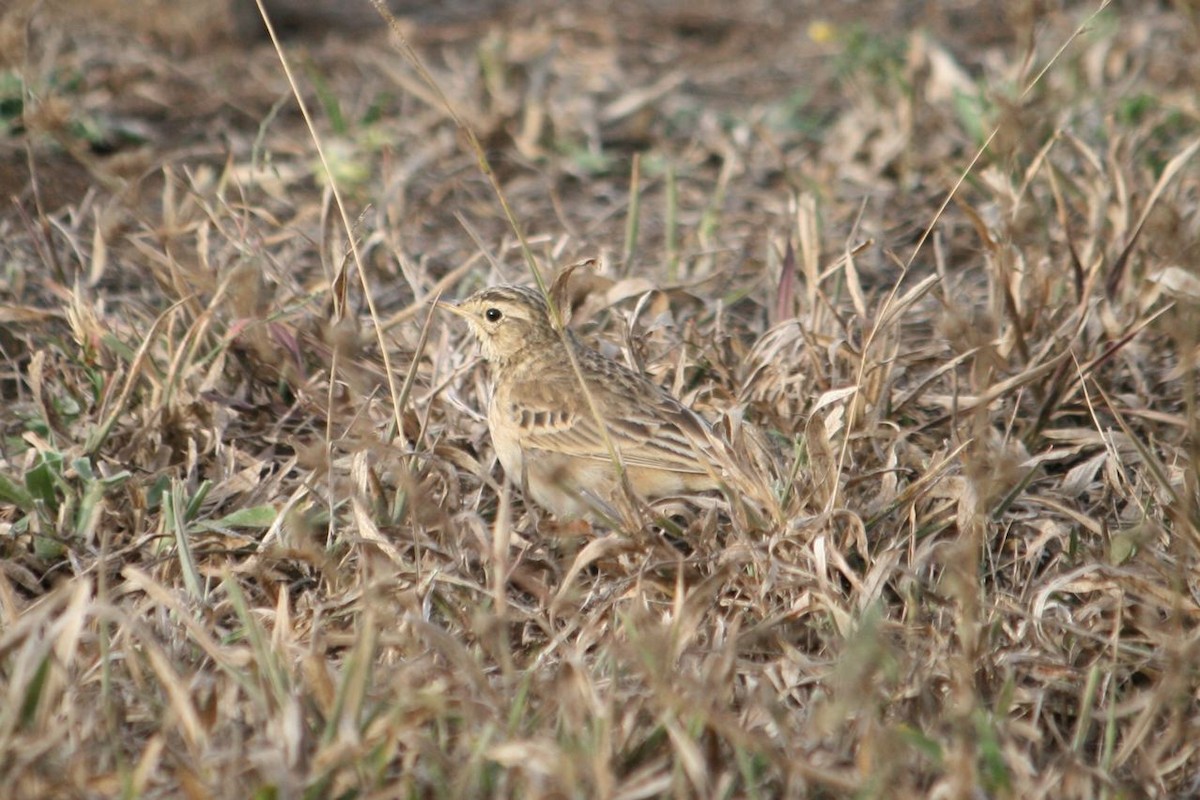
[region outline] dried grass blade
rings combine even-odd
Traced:
[[[1166,165],[1152,190],[1125,246],[1111,268],[1105,287],[1109,298],[1115,297],[1125,272],[1129,257],[1150,215],[1164,190],[1200,147],[1199,137],[1170,160]]]

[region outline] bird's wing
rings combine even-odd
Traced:
[[[604,380],[589,380],[589,389],[599,409],[621,409],[608,412],[604,421],[612,442],[619,450],[623,464],[628,467],[646,467],[690,474],[708,474],[711,470],[704,453],[713,436],[701,418],[665,392],[644,381],[634,383],[634,402],[629,402],[631,386],[624,381],[625,375],[607,375]],[[565,393],[555,388],[558,382],[526,380],[512,387],[511,394],[522,397],[521,407],[503,410],[516,424],[522,449],[543,450],[580,458],[608,461],[610,457],[595,417],[581,393]]]

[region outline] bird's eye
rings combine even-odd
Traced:
[[[493,307],[487,309],[484,315],[487,320],[491,322],[498,322],[502,317],[502,312],[497,308]]]

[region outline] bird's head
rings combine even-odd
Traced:
[[[510,285],[505,285],[483,289],[457,304],[438,302],[440,307],[466,320],[480,344],[483,357],[491,363],[504,363],[513,361],[526,348],[535,347],[541,349],[558,346],[561,339],[551,322],[549,309],[541,294],[535,289]]]

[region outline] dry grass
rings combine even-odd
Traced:
[[[0,189],[0,779],[9,797],[781,796],[1089,798],[1182,797],[1200,794],[1200,542],[1196,362],[1200,346],[1199,17],[1188,3],[1092,8],[956,16],[891,2],[829,18],[764,0],[740,18],[697,4],[617,5],[633,28],[589,3],[408,26],[415,54],[481,143],[542,271],[593,256],[601,265],[574,283],[574,325],[589,339],[624,354],[735,435],[767,438],[786,522],[759,521],[714,496],[678,508],[673,536],[654,526],[580,537],[527,507],[493,460],[482,415],[486,376],[460,326],[430,314],[430,299],[529,274],[490,181],[436,93],[386,37],[284,42],[330,167],[323,169],[271,45],[230,41],[224,16],[172,18],[93,0],[87,14],[21,2],[0,17]],[[331,174],[345,203],[360,270],[329,190]]]

